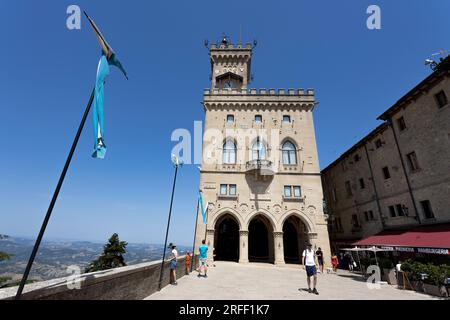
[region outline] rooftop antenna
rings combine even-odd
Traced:
[[[237,44],[242,44],[242,25],[241,23],[240,28],[239,43]]]
[[[448,50],[445,50],[441,49],[440,51],[432,54],[431,53],[431,57],[441,56],[439,58],[439,62],[435,61],[434,59],[430,59],[430,58],[425,60],[425,65],[428,65],[434,71],[438,68],[439,64],[444,61],[444,60],[448,55]]]
[[[432,54],[431,56],[441,56],[441,58],[439,59],[443,60],[448,54],[448,50],[445,50],[441,49],[440,51]]]

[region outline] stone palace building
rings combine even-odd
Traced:
[[[240,263],[265,262],[277,264],[300,263],[300,256],[307,242],[311,242],[315,248],[321,247],[324,252],[326,262],[330,262],[330,254],[327,224],[323,211],[323,197],[313,118],[313,111],[317,103],[312,89],[250,89],[253,47],[249,44],[232,44],[225,37],[221,43],[208,45],[211,67],[211,88],[204,91],[205,126],[200,184],[204,204],[208,203],[207,212],[207,226],[203,223],[200,212],[197,226],[196,249],[204,238],[210,248],[208,259],[235,261]]]
[[[372,235],[378,234],[377,238],[363,243],[381,245],[394,244],[413,247],[420,245],[418,234],[410,235],[416,239],[410,243],[400,237],[407,237],[407,232],[421,232],[420,239],[429,241],[425,246],[443,249],[443,253],[450,252],[448,239],[442,238],[450,232],[450,58],[446,57],[430,75],[407,93],[397,102],[380,116],[381,124],[322,171],[325,198],[328,205],[327,211],[330,215],[330,236],[333,248],[346,247]],[[439,239],[436,243],[431,243],[431,237]]]

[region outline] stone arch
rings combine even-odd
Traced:
[[[296,264],[301,263],[301,254],[306,247],[306,243],[311,241],[311,237],[314,233],[315,227],[310,218],[303,213],[295,209],[292,209],[283,214],[280,220],[280,227],[283,231],[283,254],[285,263],[294,263]]]
[[[289,141],[290,142],[294,145],[297,151],[300,150],[300,146],[298,142],[295,138],[290,136],[285,136],[281,141],[279,147],[280,150],[282,150],[282,146],[285,145],[283,144]]]
[[[222,146],[222,163],[225,164],[236,164],[238,160],[237,159],[238,142],[237,141],[234,137],[228,136],[224,138],[223,137]]]
[[[279,226],[278,224],[278,228],[281,232],[282,231],[284,223],[289,217],[294,216],[298,217],[306,226],[308,230],[309,233],[316,233],[316,229],[315,225],[311,219],[307,215],[300,211],[296,209],[291,209],[286,212],[281,216]]]
[[[214,228],[213,253],[214,259],[228,261],[233,261],[238,262],[240,255],[240,248],[239,244],[240,238],[240,220],[228,210],[221,214],[215,219]]]
[[[298,165],[300,161],[300,148],[298,142],[293,138],[289,136],[282,139],[282,140],[279,146],[280,154],[280,159],[282,164]],[[289,144],[293,146],[293,150],[285,149],[285,145],[286,145]],[[285,150],[287,153],[287,163],[285,163]],[[290,159],[294,158],[292,161]]]
[[[248,219],[248,258],[249,262],[256,262],[275,263],[275,230],[276,224],[273,223],[268,215],[259,210]]]
[[[214,229],[216,225],[218,220],[223,216],[228,214],[234,218],[238,224],[241,231],[245,224],[244,224],[240,215],[237,210],[234,209],[230,207],[224,207],[214,213],[212,220],[207,222],[208,228],[213,229]]]
[[[280,231],[278,227],[276,219],[274,215],[269,211],[265,209],[257,209],[259,210],[255,210],[248,215],[244,221],[243,226],[245,226],[245,230],[249,231],[248,230],[248,227],[250,223],[256,216],[261,215],[268,219],[268,220],[271,224],[272,228],[274,232],[279,231]]]

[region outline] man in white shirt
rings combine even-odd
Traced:
[[[313,244],[309,243],[307,245],[307,249],[303,251],[303,252],[302,256],[304,265],[306,270],[307,276],[308,291],[309,293],[313,293],[317,295],[319,294],[316,288],[317,282],[317,272],[316,255],[313,249],[312,250],[312,245]],[[311,290],[311,277],[314,277],[313,286],[313,290]]]

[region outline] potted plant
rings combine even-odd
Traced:
[[[450,274],[450,266],[445,265],[437,266],[430,263],[424,266],[424,268],[428,276],[424,279],[423,283],[424,292],[431,295],[439,296],[443,296],[445,297],[449,295],[445,286],[446,280]]]
[[[402,262],[401,268],[402,272],[404,272],[411,286],[411,289],[417,291],[422,292],[423,290],[423,285],[420,274],[422,270],[421,269],[421,264],[412,260],[408,260],[403,263]]]

